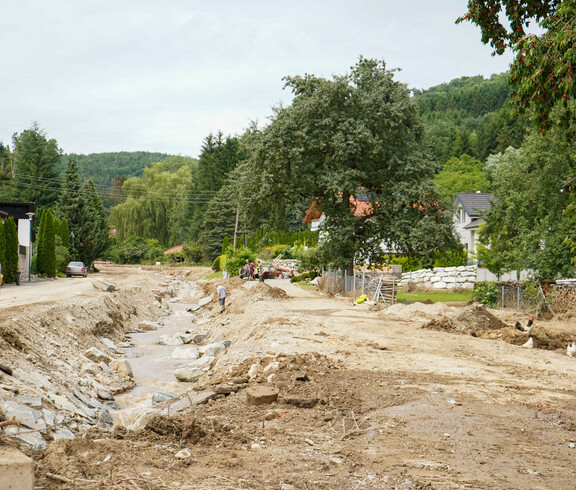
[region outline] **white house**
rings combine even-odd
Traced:
[[[480,227],[484,222],[482,217],[483,213],[491,207],[492,194],[479,192],[475,193],[456,193],[453,203],[454,213],[455,228],[463,245],[468,252],[475,253],[477,249],[478,232]]]

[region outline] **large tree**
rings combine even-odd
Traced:
[[[170,246],[182,242],[186,231],[183,217],[196,160],[186,157],[172,157],[154,164],[149,168],[145,168],[142,178],[132,177],[124,182],[122,189],[127,198],[126,201],[112,208],[110,218],[111,223],[116,226],[118,240],[122,240],[131,235],[135,235],[145,238],[156,238],[164,246]]]
[[[450,217],[439,207],[439,197],[432,182],[436,167],[423,143],[423,128],[418,115],[418,107],[411,99],[408,87],[394,79],[394,72],[387,69],[383,61],[361,58],[348,74],[327,79],[312,75],[285,77],[286,85],[293,91],[294,99],[290,106],[276,108],[271,123],[251,138],[252,156],[249,162],[241,167],[241,177],[237,181],[246,213],[255,216],[265,210],[280,228],[285,227],[286,207],[306,200],[315,201],[326,214],[324,247],[333,265],[348,266],[354,261],[379,261],[382,251],[380,246],[383,241],[402,252],[420,257],[426,263],[432,263],[434,251],[455,246]],[[367,199],[369,203],[361,213],[356,209],[361,199]]]
[[[2,271],[5,283],[13,283],[19,281],[18,274],[19,274],[18,267],[18,239],[16,225],[12,216],[9,216],[4,222],[5,250],[5,256]]]
[[[61,152],[55,139],[48,139],[44,131],[39,128],[38,124],[34,123],[30,129],[24,130],[21,134],[13,134],[13,148],[16,166],[15,179],[16,186],[13,192],[13,197],[22,201],[36,202],[37,207],[49,207],[57,201],[60,187],[59,174],[57,168],[61,158]]]
[[[96,192],[93,182],[90,180],[82,184],[78,176],[78,168],[75,160],[71,158],[68,163],[68,168],[65,175],[65,182],[58,206],[59,214],[65,217],[71,234],[73,233],[73,245],[72,255],[75,260],[80,260],[90,265],[105,248],[108,234],[108,227],[103,206]]]
[[[529,109],[538,127],[542,130],[550,128],[555,118],[550,117],[552,109],[557,106],[562,107],[562,115],[555,120],[573,136],[575,132],[574,120],[576,112],[573,102],[576,96],[574,43],[576,39],[576,0],[468,0],[468,12],[456,22],[469,21],[481,28],[482,42],[493,46],[495,54],[502,54],[508,47],[514,51],[515,58],[512,64],[509,78],[512,89],[512,101],[521,113]],[[539,34],[526,34],[530,22],[537,22],[540,28]]]
[[[576,145],[566,142],[562,131],[554,129],[543,135],[537,132],[526,138],[525,145],[519,149],[510,148],[506,152],[487,158],[486,171],[491,180],[496,199],[485,217],[486,225],[483,231],[483,240],[490,245],[492,256],[497,257],[501,268],[505,270],[532,270],[540,279],[553,279],[560,277],[571,277],[575,266],[569,261],[572,255],[564,237],[576,235],[576,223],[563,214],[570,200],[569,194],[559,192],[562,185],[570,179],[575,165]]]
[[[225,136],[221,131],[215,134],[210,134],[204,139],[198,160],[198,164],[191,182],[185,214],[186,237],[190,239],[198,239],[199,236],[207,231],[204,227],[205,216],[208,209],[212,204],[210,202],[225,183],[229,175],[246,156],[242,148],[240,138],[231,136]]]

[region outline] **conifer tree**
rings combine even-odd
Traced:
[[[4,281],[6,283],[15,283],[18,279],[18,243],[16,226],[13,217],[9,216],[4,223],[5,249],[5,263],[3,267]]]
[[[38,272],[49,277],[54,277],[56,273],[55,235],[55,227],[53,214],[49,209],[44,213],[46,216],[43,230],[42,245],[44,250],[43,253],[43,258],[42,269],[39,268]]]
[[[46,248],[44,242],[47,211],[43,210],[40,217],[40,221],[37,238],[36,245],[37,250],[36,255],[36,272],[41,275],[45,273],[46,267]]]

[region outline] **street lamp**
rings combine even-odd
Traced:
[[[75,255],[74,238],[75,238],[74,233],[75,232],[71,231],[72,245],[73,256],[73,260],[75,260]]]
[[[28,254],[29,276],[29,282],[31,282],[31,266],[32,244],[32,229],[31,222],[35,214],[34,212],[26,212],[28,213],[24,213],[28,216],[29,222],[29,241]]]

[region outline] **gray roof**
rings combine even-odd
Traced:
[[[482,213],[491,208],[491,200],[493,199],[493,195],[488,193],[456,193],[453,203],[455,204],[459,202],[467,215],[474,218],[476,217],[480,217]]]

